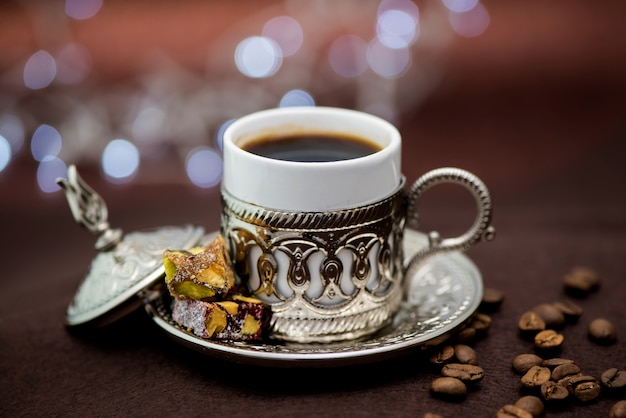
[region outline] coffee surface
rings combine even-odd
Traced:
[[[362,157],[378,152],[382,148],[365,138],[354,136],[346,136],[335,134],[313,133],[315,134],[299,134],[280,136],[267,136],[254,139],[243,145],[242,149],[260,156],[286,161],[301,162],[328,162],[353,159]]]

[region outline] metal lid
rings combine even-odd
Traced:
[[[71,210],[75,220],[98,237],[95,247],[100,251],[92,262],[89,272],[80,285],[74,298],[67,310],[66,321],[68,325],[73,326],[86,324],[111,322],[142,305],[143,294],[165,274],[162,262],[162,255],[165,249],[189,248],[199,243],[204,233],[204,228],[197,226],[187,225],[179,227],[162,227],[157,229],[130,233],[124,236],[120,229],[110,229],[107,219],[108,213],[104,200],[84,182],[77,172],[76,167],[72,165],[68,168],[67,179],[58,179],[57,182],[64,190]]]

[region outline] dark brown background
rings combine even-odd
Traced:
[[[493,416],[500,406],[513,402],[521,395],[518,377],[511,371],[510,362],[516,354],[532,351],[532,346],[516,334],[518,315],[535,305],[563,298],[561,278],[573,265],[595,268],[603,277],[602,289],[578,303],[586,310],[578,324],[564,328],[565,342],[559,356],[574,358],[585,372],[597,376],[610,366],[626,369],[626,173],[624,157],[626,153],[626,29],[623,24],[626,4],[618,1],[488,2],[493,24],[484,36],[457,41],[447,53],[441,84],[423,104],[403,116],[399,125],[405,139],[403,168],[410,182],[430,168],[446,165],[463,167],[479,175],[492,190],[497,239],[467,252],[483,273],[485,285],[505,291],[506,301],[494,315],[489,337],[474,344],[487,377],[462,403],[452,403],[430,397],[428,386],[436,374],[425,370],[417,355],[359,367],[304,370],[241,366],[197,354],[168,339],[141,310],[103,331],[73,334],[63,326],[65,311],[94,254],[93,239],[73,222],[63,196],[39,194],[34,181],[35,163],[24,156],[0,174],[0,259],[2,264],[0,323],[0,415],[5,416],[352,416],[418,417],[429,410],[447,416]],[[160,1],[157,7],[134,1],[116,22],[118,29],[108,38],[102,36],[120,4],[113,2],[98,23],[80,35],[95,49],[95,65],[112,78],[123,77],[131,70],[133,50],[141,42],[152,42],[172,51],[193,66],[194,45],[188,32],[208,26],[194,25],[205,8],[213,7],[214,15],[232,17],[232,7],[224,2],[189,2],[185,11]],[[108,201],[111,224],[128,232],[168,224],[196,223],[214,231],[219,226],[219,198],[217,189],[201,192],[191,187],[141,184],[115,186],[103,181],[97,168],[81,166],[81,174]],[[424,229],[437,229],[445,233],[461,232],[471,216],[471,200],[462,192],[452,189],[430,193],[423,206]],[[0,36],[5,63],[22,58],[29,45],[29,26],[18,8],[3,6],[2,20],[23,23],[11,26],[13,45],[6,34]],[[548,410],[546,416],[604,417],[613,403],[626,396],[602,396],[596,403]],[[617,344],[602,347],[587,340],[586,325],[597,316],[613,321],[619,332]],[[167,36],[155,30],[167,13],[186,23]],[[146,37],[131,36],[114,55],[106,47],[120,36],[142,32]],[[143,19],[134,25],[132,10],[144,10]],[[341,98],[325,97],[320,104],[338,105]]]

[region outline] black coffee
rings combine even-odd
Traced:
[[[363,157],[378,152],[382,148],[367,139],[355,136],[332,134],[317,133],[313,134],[297,134],[281,136],[269,136],[257,138],[243,145],[242,149],[261,156],[281,160],[297,162],[327,162],[345,160]]]

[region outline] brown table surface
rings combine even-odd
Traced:
[[[492,192],[497,239],[470,249],[467,254],[481,270],[485,286],[503,290],[506,299],[493,318],[488,336],[473,343],[486,376],[461,403],[432,398],[428,386],[438,373],[426,368],[419,352],[377,363],[348,367],[299,369],[240,365],[197,353],[168,338],[141,309],[105,329],[71,333],[64,325],[65,311],[95,254],[93,237],[74,224],[63,194],[42,195],[34,182],[35,164],[26,157],[14,161],[0,176],[0,376],[0,416],[252,416],[263,417],[372,416],[419,417],[429,411],[446,416],[494,416],[499,407],[514,402],[523,394],[518,377],[511,369],[511,360],[518,354],[534,351],[531,343],[517,335],[518,316],[538,304],[569,298],[563,293],[562,276],[575,266],[588,266],[602,276],[602,287],[585,299],[575,300],[585,311],[578,323],[564,327],[565,342],[557,356],[573,358],[585,372],[597,377],[610,366],[626,370],[626,106],[623,14],[611,12],[619,3],[599,2],[587,10],[596,14],[592,24],[577,1],[581,11],[560,28],[572,38],[549,37],[554,43],[545,45],[540,36],[559,19],[557,6],[550,8],[554,21],[534,14],[544,32],[526,32],[518,44],[512,34],[505,41],[496,30],[486,43],[477,42],[464,55],[463,44],[452,56],[444,82],[421,107],[404,115],[399,125],[404,137],[403,169],[410,182],[433,167],[460,166],[480,175]],[[210,231],[219,229],[219,191],[150,184],[111,185],[102,180],[97,168],[80,166],[81,174],[107,200],[111,224],[127,232],[165,225],[198,224]],[[422,207],[424,230],[436,229],[445,234],[461,232],[472,216],[472,200],[461,191],[444,188],[427,192]],[[626,394],[605,394],[589,405],[574,403],[548,408],[545,417],[602,417],[618,399],[626,399]],[[587,324],[597,316],[611,320],[617,328],[618,342],[605,347],[587,339]],[[510,45],[520,55],[499,59]]]

